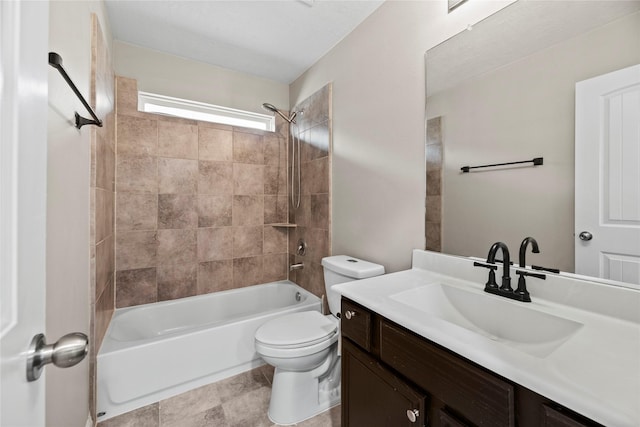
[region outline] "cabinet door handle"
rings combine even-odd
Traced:
[[[416,409],[410,409],[406,411],[407,418],[408,418],[410,422],[415,423],[417,420],[419,416],[419,411]]]
[[[354,311],[349,310],[345,312],[345,318],[348,320],[352,319],[356,314],[356,312]]]

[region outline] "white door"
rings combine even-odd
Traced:
[[[577,83],[576,87],[575,202],[575,257],[576,273],[640,285],[640,64]]]
[[[0,249],[0,426],[44,426],[44,376],[38,381],[28,382],[26,376],[26,354],[33,336],[45,331],[45,261],[47,126],[47,88],[48,2],[0,1]]]

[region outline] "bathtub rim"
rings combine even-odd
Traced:
[[[230,324],[268,315],[279,311],[288,312],[290,308],[311,307],[321,304],[322,299],[288,279],[238,288],[170,300],[119,308],[115,309],[97,354],[98,358],[102,354],[108,354],[150,344],[162,340],[170,341],[186,335],[196,334],[209,329],[220,327]],[[111,337],[112,328],[118,318],[132,311],[144,309],[185,304],[195,299],[210,298],[216,296],[247,292],[251,288],[280,284],[294,287],[307,298],[303,302],[289,306],[275,308],[225,320],[226,321],[204,323],[194,327],[182,329],[178,331],[135,340],[116,340]],[[322,312],[322,305],[318,311]]]

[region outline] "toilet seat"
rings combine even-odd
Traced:
[[[267,322],[256,331],[255,338],[255,349],[263,357],[291,359],[302,358],[326,351],[338,340],[338,320],[330,316],[324,316],[316,311],[292,313]]]
[[[337,334],[338,326],[337,320],[330,316],[325,316],[316,311],[308,311],[289,314],[269,321],[262,325],[256,332],[255,336],[256,342],[268,347],[276,349],[294,349],[314,346],[327,341],[331,341],[331,338]]]

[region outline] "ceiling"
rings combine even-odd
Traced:
[[[358,0],[354,1],[338,0],[216,0],[212,1],[140,0],[105,0],[114,39],[124,42],[284,83],[291,83],[340,41],[382,4],[385,0]]]
[[[518,1],[480,22],[430,50],[426,53],[427,83],[427,96],[456,86],[464,81],[518,60],[560,42],[587,32],[627,15],[640,11],[640,0],[607,0],[601,1],[591,0],[589,1]]]

